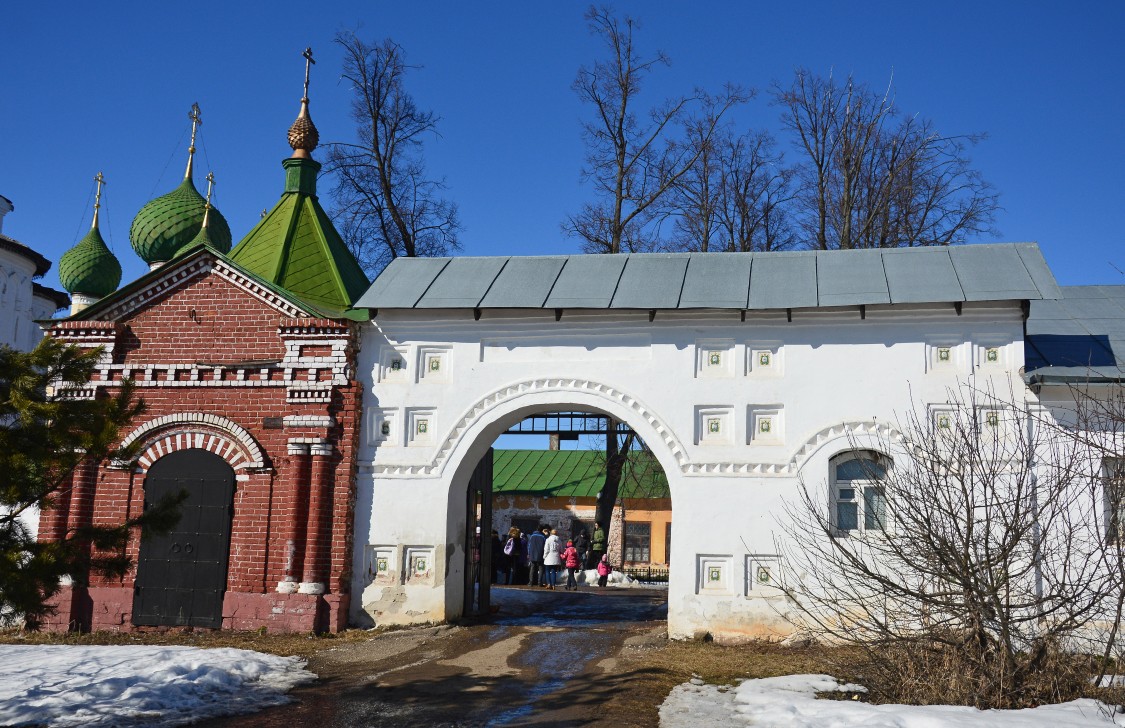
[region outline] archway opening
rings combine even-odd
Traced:
[[[185,626],[219,628],[222,623],[222,605],[226,586],[230,544],[235,473],[223,458],[204,449],[192,448],[171,453],[154,462],[148,471],[144,483],[144,501],[146,510],[166,496],[187,493],[180,507],[180,520],[170,532],[142,539],[138,559],[132,622],[139,626]]]
[[[551,618],[553,603],[563,603],[573,610],[575,601],[546,595],[554,591],[593,596],[576,611],[581,617],[663,619],[666,615],[672,544],[672,490],[662,464],[643,437],[626,422],[596,409],[557,406],[513,413],[481,440],[490,440],[487,450],[467,477],[465,570],[464,615],[477,616],[503,615],[512,604],[538,603],[533,611]],[[636,608],[621,609],[624,595],[633,595]],[[614,595],[614,599],[597,600],[601,595]]]

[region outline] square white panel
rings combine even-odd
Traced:
[[[745,556],[745,597],[779,597],[784,595],[780,587],[780,557],[776,554],[753,554]]]
[[[380,347],[378,375],[380,383],[404,383],[409,382],[408,373],[407,347],[390,345]]]
[[[367,549],[365,566],[368,583],[385,584],[392,584],[399,583],[401,574],[397,561],[398,547],[391,545],[369,545]]]
[[[430,546],[407,546],[404,550],[405,554],[404,565],[404,576],[406,584],[416,584],[421,583],[432,584],[434,580],[435,568],[434,559],[435,555],[434,548]]]
[[[956,374],[962,372],[966,367],[965,359],[967,355],[966,349],[967,345],[962,341],[957,341],[951,338],[947,339],[942,338],[926,343],[926,371],[939,373],[943,372]]]
[[[697,594],[728,595],[733,594],[734,568],[732,555],[697,555]]]
[[[394,408],[370,408],[368,412],[366,439],[369,444],[381,444],[394,445],[398,444],[396,435],[397,413]]]
[[[733,426],[734,428],[733,407],[729,405],[715,405],[713,406],[699,406],[695,407],[696,432],[695,443],[701,445],[726,445],[733,444],[734,440]]]
[[[406,424],[405,441],[407,446],[423,446],[430,445],[435,442],[436,434],[435,410],[431,408],[408,408],[405,415]]]
[[[418,349],[416,374],[418,382],[445,382],[449,379],[448,375],[451,355],[451,348],[447,346],[420,346]]]
[[[695,372],[697,378],[729,378],[734,376],[735,370],[735,345],[733,340],[723,339],[719,340],[700,340],[696,342],[696,351]]]
[[[781,404],[754,404],[747,407],[747,444],[762,445],[779,445],[784,444],[784,412]]]
[[[746,350],[745,372],[747,376],[760,377],[778,377],[783,375],[784,354],[781,342],[747,342]]]

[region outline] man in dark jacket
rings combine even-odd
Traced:
[[[546,538],[541,529],[531,533],[528,538],[529,579],[528,584],[532,586],[539,586],[544,573],[543,569],[544,549]]]
[[[589,559],[587,563],[589,568],[594,568],[606,552],[607,544],[606,534],[600,523],[595,523],[595,528],[592,539]]]
[[[589,549],[589,538],[585,529],[586,528],[582,528],[574,535],[573,544],[579,556],[579,562],[582,568],[586,568],[587,558],[587,553]]]

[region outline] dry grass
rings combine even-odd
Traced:
[[[762,642],[739,646],[723,646],[708,642],[668,642],[660,646],[641,649],[626,649],[618,669],[632,675],[625,690],[619,691],[611,702],[606,704],[605,723],[623,726],[653,726],[658,724],[659,706],[672,688],[697,676],[711,684],[730,685],[747,678],[760,678],[803,673],[839,673],[842,665],[852,663],[853,657],[848,650],[820,646],[794,647]],[[848,679],[850,673],[837,676]]]
[[[0,632],[0,644],[47,645],[179,645],[206,648],[228,647],[252,650],[284,656],[299,656],[307,659],[321,651],[349,643],[369,640],[373,633],[357,629],[334,634],[317,635],[305,634],[270,634],[257,631],[202,631],[170,630],[135,632],[52,633],[10,630]]]

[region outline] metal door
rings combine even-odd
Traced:
[[[180,507],[181,519],[168,534],[151,536],[141,541],[134,595],[133,624],[138,625],[192,626],[216,628],[221,626],[223,596],[226,586],[231,528],[231,516],[235,477],[232,468],[220,457],[203,449],[188,449],[172,453],[156,461],[149,470],[144,485],[146,510],[166,495],[187,491],[187,498]]]

